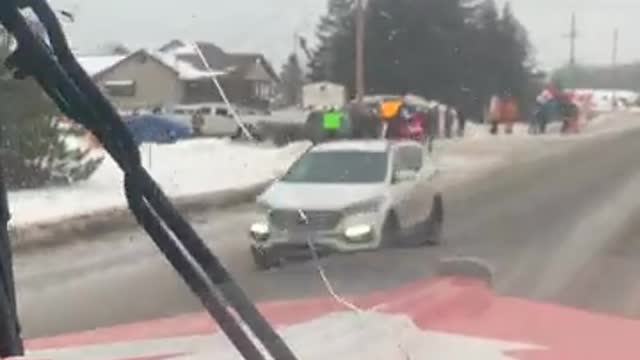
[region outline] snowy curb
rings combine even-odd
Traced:
[[[137,223],[128,208],[117,207],[98,211],[62,220],[16,227],[10,229],[13,241],[13,248],[15,252],[32,250],[44,248],[61,246],[84,239],[91,239],[97,234],[127,229],[136,227]],[[183,196],[172,199],[173,204],[185,215],[204,212],[213,208],[223,208],[253,201],[255,197],[265,190],[273,180],[258,183],[239,189],[220,190],[207,193]]]

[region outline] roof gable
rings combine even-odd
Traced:
[[[217,71],[228,71],[235,75],[248,80],[261,80],[269,78],[275,81],[279,81],[278,76],[270,64],[262,54],[254,53],[227,53],[221,48],[210,42],[198,41],[194,43],[178,40],[172,40],[172,41],[160,47],[158,51],[165,54],[174,56],[181,60],[189,63],[196,68],[200,70],[206,70],[207,66],[202,61],[198,53],[198,48],[211,69]],[[257,68],[255,64],[261,64]]]
[[[122,55],[101,55],[99,56],[78,56],[77,59],[80,64],[85,71],[92,77],[110,68],[114,65],[120,62],[128,56]]]
[[[120,65],[143,56],[161,65],[173,73],[182,80],[192,80],[210,78],[213,76],[221,75],[224,73],[217,71],[207,71],[202,68],[198,68],[191,63],[182,59],[179,57],[168,54],[141,49],[125,57],[99,72],[92,75],[92,77],[97,78],[101,77],[110,72],[115,70]]]
[[[262,80],[266,76],[270,77],[272,81],[279,81],[278,77],[271,65],[262,54],[252,53],[233,53],[228,55],[228,67],[234,68],[234,72],[247,79],[248,80]],[[258,67],[255,65],[261,65]]]
[[[95,78],[99,78],[115,70],[119,66],[125,63],[144,57],[159,64],[164,67],[168,70],[178,75],[178,71],[168,63],[157,57],[148,52],[147,50],[141,49],[130,54],[119,61],[97,73],[91,76]]]

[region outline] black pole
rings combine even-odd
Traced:
[[[24,354],[24,350],[22,340],[20,334],[20,327],[18,319],[13,268],[13,263],[11,243],[8,228],[10,217],[7,192],[5,183],[4,162],[1,156],[0,159],[0,268],[0,357],[20,356]],[[2,136],[1,127],[0,128],[0,140]]]

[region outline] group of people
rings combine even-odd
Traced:
[[[549,123],[555,120],[560,120],[562,123],[561,133],[576,132],[580,113],[580,109],[570,94],[561,90],[557,86],[550,85],[540,93],[536,100],[536,111],[529,131],[534,134],[544,134]]]
[[[392,138],[412,139],[422,142],[431,141],[437,138],[453,138],[455,135],[460,137],[464,136],[466,124],[466,117],[460,112],[453,107],[443,104],[439,104],[426,108],[421,108],[415,105],[409,104],[400,100],[393,100],[391,101],[382,102],[381,106],[380,115],[382,119],[387,125],[385,137]]]
[[[580,113],[580,109],[574,100],[570,92],[564,91],[553,85],[548,85],[539,95],[536,99],[535,112],[529,122],[529,134],[545,134],[549,124],[556,121],[562,124],[561,132],[564,133],[576,132]],[[488,118],[490,129],[490,133],[494,135],[498,134],[500,126],[504,126],[506,134],[512,134],[515,123],[522,120],[521,112],[516,98],[508,94],[493,96],[490,103]]]

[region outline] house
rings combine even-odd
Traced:
[[[346,89],[344,85],[328,82],[316,82],[314,83],[307,84],[303,87],[302,96],[303,108],[307,110],[318,110],[343,107],[347,102],[348,98]]]
[[[252,53],[227,53],[216,45],[206,42],[200,42],[190,43],[178,40],[174,40],[160,47],[158,51],[190,63],[195,67],[203,70],[209,68],[224,73],[218,79],[228,98],[233,103],[255,107],[260,107],[268,104],[271,99],[275,96],[279,79],[272,66],[262,54]],[[212,83],[199,81],[188,83],[188,91],[185,97],[185,103],[211,102],[216,100],[216,95],[211,92]],[[205,65],[202,61],[198,50],[207,63]]]
[[[82,66],[117,107],[122,110],[131,110],[139,108],[145,108],[162,107],[169,108],[184,102],[189,93],[189,84],[194,81],[211,82],[212,76],[221,76],[222,72],[210,71],[194,67],[191,63],[160,52],[142,49],[128,55],[90,56],[79,56],[78,60]],[[220,100],[219,91],[211,92],[211,99]]]
[[[234,104],[261,108],[268,106],[270,101],[275,95],[279,79],[272,67],[262,54],[227,53],[215,45],[207,42],[190,43],[178,40],[174,40],[155,50],[142,49],[128,55],[86,56],[77,57],[80,63],[115,104],[120,109],[127,110],[160,106],[167,108],[180,104],[215,103],[223,101],[221,94],[212,78],[215,77],[227,96],[228,100]]]

